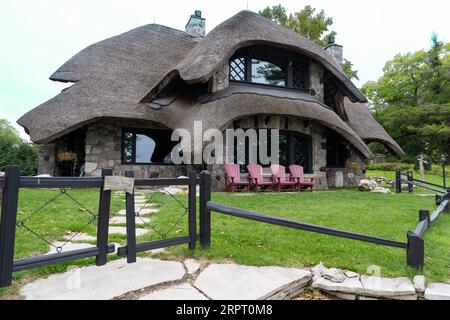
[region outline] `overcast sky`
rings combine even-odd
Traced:
[[[287,8],[288,12],[296,12],[309,4],[318,9],[324,9],[326,14],[334,19],[333,29],[338,33],[336,41],[344,46],[344,54],[347,59],[351,60],[359,71],[359,86],[370,80],[376,80],[381,74],[384,63],[398,53],[410,52],[429,47],[431,33],[436,31],[443,40],[450,41],[450,0],[375,0],[371,1],[353,0],[316,0],[312,1],[294,0],[261,1],[251,0],[202,1],[192,0],[173,1],[129,0],[123,1],[107,0],[1,0],[0,9],[0,118],[6,118],[13,123],[25,112],[56,95],[67,85],[49,81],[48,77],[61,65],[80,50],[93,43],[142,25],[154,22],[179,29],[184,29],[189,16],[196,9],[201,10],[206,20],[207,32],[218,24],[243,9],[255,11],[280,3]]]

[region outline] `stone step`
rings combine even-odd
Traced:
[[[138,209],[137,211],[135,212],[140,214],[138,215],[146,215],[155,213],[159,212],[159,209],[155,208],[146,208],[139,211]],[[124,209],[119,211],[115,214],[120,215],[126,215],[126,210]]]
[[[110,224],[126,224],[126,217],[124,216],[118,216],[116,217],[112,217],[110,220]],[[135,220],[135,224],[142,224],[151,222],[151,219],[143,217],[136,217]]]
[[[181,280],[185,274],[184,268],[181,262],[169,261],[164,261],[146,258],[137,258],[137,263],[128,264],[126,259],[122,259],[110,262],[103,266],[92,266],[74,269],[64,273],[51,275],[44,279],[40,279],[26,285],[20,291],[21,295],[30,300],[109,300],[122,295],[126,293],[167,282]]]
[[[428,286],[425,291],[425,299],[430,300],[450,300],[450,284],[438,283],[433,283],[429,285]]]
[[[311,271],[292,268],[274,267],[259,267],[245,266],[230,264],[211,264],[204,270],[200,274],[193,285],[210,298],[214,300],[232,300],[236,299],[245,300],[257,300],[272,298],[279,296],[286,296],[285,292],[291,292],[298,291],[307,286],[312,276]]]
[[[109,234],[115,234],[126,235],[127,233],[126,227],[122,227],[110,226],[109,229]],[[140,228],[135,228],[136,236],[141,236],[149,233],[150,231],[151,230]]]

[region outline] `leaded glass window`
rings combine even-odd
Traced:
[[[246,65],[245,58],[241,57],[243,58],[236,58],[230,61],[230,80],[238,81],[242,82],[246,80]]]
[[[172,150],[177,143],[177,142],[171,140],[171,131],[161,130],[133,129],[124,129],[122,139],[122,162],[125,164],[160,164],[169,165],[173,164],[171,156]]]

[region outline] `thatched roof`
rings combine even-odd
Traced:
[[[24,115],[18,121],[28,132],[32,141],[39,143],[49,142],[89,123],[105,118],[136,119],[156,122],[171,128],[190,128],[194,120],[203,120],[204,128],[221,128],[234,119],[251,114],[266,114],[289,115],[317,121],[341,134],[368,158],[373,157],[362,139],[373,140],[363,127],[358,127],[358,116],[364,118],[374,126],[378,125],[376,140],[385,142],[395,151],[401,150],[367,112],[358,113],[356,104],[353,110],[350,101],[346,108],[350,119],[349,126],[333,111],[320,103],[312,96],[290,91],[251,88],[247,89],[230,87],[225,90],[202,98],[186,95],[168,100],[167,105],[158,110],[141,101],[154,88],[168,84],[170,79],[179,78],[188,83],[205,82],[220,65],[225,62],[234,51],[243,46],[259,43],[268,43],[300,52],[321,62],[341,83],[353,99],[361,101],[366,100],[325,51],[310,41],[253,13],[245,11],[239,13],[213,30],[201,42],[184,32],[159,25],[147,25],[91,45],[70,59],[51,76],[52,80],[75,83],[63,92]]]
[[[405,154],[401,147],[395,142],[385,130],[373,117],[367,105],[360,103],[353,103],[346,99],[344,104],[348,119],[348,123],[353,130],[367,143],[374,142],[382,142],[390,151],[399,156],[404,156]]]
[[[140,27],[114,37],[101,41],[86,48],[73,57],[55,72],[50,78],[57,81],[76,82],[73,86],[24,115],[18,121],[30,135],[31,140],[37,142],[44,142],[55,138],[99,117],[106,117],[120,114],[125,118],[129,117],[131,113],[141,115],[146,113],[147,106],[139,103],[151,87],[160,81],[195,45],[193,38],[184,32],[163,26],[153,24]]]
[[[220,97],[216,97],[209,102],[187,106],[183,102],[178,101],[170,106],[174,111],[170,121],[172,126],[184,127],[189,130],[192,130],[191,126],[195,120],[202,120],[203,129],[214,128],[224,129],[230,123],[234,120],[247,116],[254,115],[276,115],[296,117],[316,122],[336,132],[346,139],[367,158],[373,158],[373,155],[364,142],[333,110],[320,103],[309,95],[304,94],[296,97],[285,97],[273,95],[263,94],[253,91],[233,91],[229,94]]]
[[[205,82],[210,79],[215,70],[228,61],[233,54],[240,48],[257,44],[263,44],[272,46],[285,48],[295,52],[298,52],[319,62],[333,75],[341,82],[349,97],[352,101],[367,102],[366,98],[344,73],[329,54],[324,49],[307,38],[302,36],[290,29],[281,26],[253,12],[247,11],[241,11],[212,30],[176,67],[182,79],[189,83]]]

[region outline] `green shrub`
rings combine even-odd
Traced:
[[[384,163],[382,164],[368,164],[366,167],[367,170],[386,171],[394,171],[398,170],[405,171],[411,171],[414,169],[414,165],[410,164],[400,163]]]

